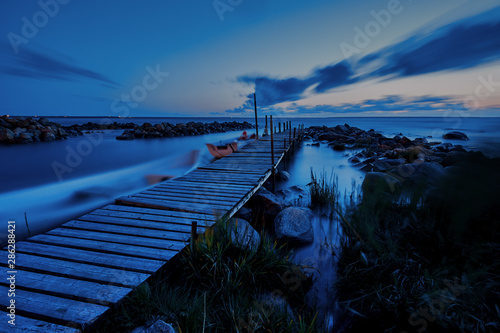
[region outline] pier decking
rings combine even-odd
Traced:
[[[26,330],[33,332],[76,332],[92,327],[136,287],[153,275],[185,246],[191,235],[192,222],[197,221],[199,233],[216,223],[216,217],[232,217],[272,175],[271,136],[265,136],[230,155],[175,179],[160,183],[139,193],[119,198],[112,204],[68,222],[57,228],[15,244],[15,269],[7,267],[7,253],[4,252],[1,269],[3,277],[0,281],[0,306],[6,312],[11,299],[15,299],[15,327],[8,323],[8,312],[0,322],[0,332],[11,332]],[[274,135],[274,165],[278,165],[290,147],[291,130]],[[15,297],[8,297],[10,282],[5,279],[10,275],[15,275]]]

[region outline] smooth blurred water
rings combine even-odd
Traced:
[[[200,163],[208,163],[210,158],[204,144],[237,138],[242,133],[234,132],[196,136],[126,141],[118,141],[114,138],[123,130],[111,130],[61,141],[20,145],[0,145],[0,236],[4,239],[7,221],[12,218],[17,221],[17,239],[26,237],[25,212],[32,234],[48,230],[60,224],[103,205],[124,194],[137,192],[148,186],[145,176],[155,174],[176,176],[184,173]],[[478,149],[491,156],[500,156],[500,118],[299,118],[274,117],[275,123],[291,120],[294,127],[304,123],[305,127],[316,125],[334,126],[345,123],[367,130],[372,128],[389,137],[400,133],[411,138],[433,136],[429,140],[445,141],[439,138],[445,131],[456,130],[464,131],[472,140],[465,142],[454,142],[470,148]],[[329,171],[333,168],[339,176],[339,186],[342,193],[351,187],[352,178],[359,180],[360,175],[349,167],[342,154],[325,147],[307,147],[297,152],[288,165],[296,185],[306,185],[310,180],[310,166],[314,167],[315,171]],[[150,123],[168,122],[173,123],[225,121],[247,121],[253,124],[254,118],[79,118],[62,117],[49,119],[66,125],[81,124],[89,122]],[[262,116],[258,121],[261,134],[266,123]],[[197,160],[192,162],[193,151],[202,152]]]

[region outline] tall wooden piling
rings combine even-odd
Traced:
[[[272,168],[271,173],[272,171],[271,178],[272,176],[272,181],[273,193],[275,193],[276,189],[275,169],[274,160],[274,135],[272,131],[271,132],[271,154]],[[270,117],[270,124],[271,128],[273,127],[273,123],[272,114]]]
[[[256,95],[254,92],[254,102],[255,116],[256,136],[256,140],[260,139],[259,138],[258,125],[257,106],[256,99]]]

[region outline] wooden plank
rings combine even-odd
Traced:
[[[238,201],[236,198],[232,197],[219,198],[215,197],[207,197],[207,195],[191,194],[173,194],[166,192],[145,191],[135,195],[132,197],[138,197],[165,200],[184,202],[207,204],[218,206],[221,208],[231,208],[233,203]]]
[[[169,223],[168,219],[164,219],[163,222],[153,222],[145,220],[143,216],[139,215],[140,218],[129,218],[117,215],[113,216],[96,214],[96,211],[78,218],[78,220],[83,221],[104,223],[138,227],[148,229],[154,229],[170,231],[179,232],[190,233],[191,229],[190,224],[186,223],[185,224]],[[173,217],[170,221],[174,220]],[[203,228],[202,226],[199,227]]]
[[[235,196],[243,196],[247,191],[243,192],[238,195],[235,195],[235,193],[221,192],[220,191],[216,192],[209,190],[202,190],[190,188],[188,189],[180,189],[170,188],[168,189],[156,187],[148,190],[146,192],[158,193],[165,194],[169,194],[184,197],[189,196],[202,196],[209,197],[212,199],[220,200],[224,200],[228,198],[234,198]]]
[[[106,305],[115,304],[120,301],[132,291],[132,289],[110,285],[102,284],[57,276],[28,271],[17,269],[15,280],[16,289],[20,289],[37,292],[37,290],[55,296]],[[9,268],[0,268],[1,276],[8,276]],[[0,283],[8,287],[10,283],[5,279],[0,279]]]
[[[78,301],[17,289],[15,299],[16,303],[16,314],[32,317],[39,319],[44,320],[58,324],[67,324],[81,329],[90,326],[97,321],[98,318],[107,312],[109,308],[105,306],[97,304],[86,303]],[[8,288],[0,285],[0,305],[4,308],[8,306],[9,299],[7,298]]]
[[[77,333],[82,331],[75,328],[55,324],[44,321],[33,319],[23,316],[16,314],[15,319],[15,326],[8,323],[7,315],[3,315],[4,319],[0,321],[0,332],[8,332],[15,333],[20,332],[41,333],[45,333],[49,332],[54,333]]]
[[[39,272],[45,272],[49,274],[63,276],[85,280],[127,287],[136,287],[145,281],[150,275],[141,273],[93,265],[74,262],[57,259],[49,258],[23,253],[16,253],[16,267]]]
[[[184,182],[206,183],[225,184],[230,184],[245,185],[253,187],[256,183],[258,181],[238,181],[223,177],[197,177],[193,176],[188,178],[183,179]]]
[[[165,261],[137,258],[132,258],[125,256],[75,249],[64,247],[34,243],[26,241],[16,243],[16,252],[33,254],[53,258],[64,259],[76,262],[100,265],[107,267],[123,269],[139,272],[153,274],[165,264]]]
[[[231,179],[242,179],[255,181],[260,179],[262,176],[262,174],[251,174],[233,173],[229,173],[214,171],[208,171],[197,169],[196,170],[189,173],[189,175],[196,176],[211,177],[215,177],[215,176],[219,177],[223,176],[228,178]]]
[[[171,202],[164,200],[146,199],[142,198],[126,197],[122,197],[115,200],[117,204],[148,208],[157,209],[172,210],[184,212],[188,212],[210,214],[216,215],[220,210],[213,206],[209,205],[193,204],[177,202]]]
[[[181,181],[177,181],[177,179],[174,181],[170,181],[164,182],[156,186],[169,186],[167,185],[174,186],[183,186],[187,185],[185,182]],[[241,191],[245,186],[236,185],[227,184],[227,185],[223,186],[228,189],[232,189],[236,190]],[[198,186],[206,187],[219,188],[219,187],[212,184],[203,184],[205,185],[200,185]],[[246,186],[247,187],[250,189],[252,187],[250,186]]]
[[[141,258],[164,260],[167,261],[173,257],[176,253],[184,248],[184,244],[173,244],[172,248],[168,250],[157,248],[152,248],[127,244],[114,243],[92,239],[87,239],[77,238],[73,235],[65,235],[64,228],[57,228],[63,230],[57,231],[55,229],[47,234],[42,234],[29,238],[29,240],[34,242],[52,245],[65,246],[73,248],[88,250],[98,250],[104,253],[109,253]],[[82,231],[77,231],[76,234],[82,234]],[[68,229],[66,231],[74,231],[76,230]]]
[[[210,183],[204,184],[194,184],[186,182],[183,182],[182,185],[173,185],[166,183],[156,186],[149,189],[157,189],[155,188],[164,189],[180,189],[178,190],[190,189],[202,191],[211,191],[214,193],[220,193],[218,192],[226,193],[230,193],[239,194],[243,195],[251,189],[251,187],[246,188],[245,185],[239,188],[235,188],[224,185],[215,185]]]
[[[83,233],[81,229],[58,228],[48,232],[48,234],[53,235],[71,237],[87,240],[93,240],[114,243],[129,245],[139,245],[143,244],[150,248],[154,248],[166,250],[178,250],[183,248],[184,244],[183,242],[160,239],[155,239],[147,238],[147,239],[133,235],[124,235],[86,230]]]
[[[137,219],[145,221],[149,221],[168,222],[168,224],[177,224],[190,227],[193,221],[197,221],[199,226],[208,227],[215,223],[215,219],[211,216],[206,217],[211,218],[210,220],[204,219],[200,219],[195,217],[191,219],[189,216],[183,217],[171,216],[160,214],[155,214],[157,211],[162,212],[168,212],[170,211],[156,210],[151,210],[155,212],[141,211],[145,208],[139,208],[124,206],[115,206],[122,208],[139,209],[140,211],[129,210],[119,209],[114,210],[110,208],[111,209],[100,209],[95,211],[91,213],[92,215],[120,217],[126,219]],[[173,212],[174,214],[179,212]]]
[[[221,202],[213,201],[202,199],[198,199],[194,196],[182,197],[169,197],[168,195],[154,194],[150,194],[138,193],[140,194],[133,195],[132,198],[150,199],[163,201],[167,201],[173,203],[185,204],[189,204],[208,205],[217,209],[224,210],[229,209],[233,206],[227,202]]]
[[[182,243],[190,237],[189,233],[152,229],[146,229],[119,225],[73,220],[62,225],[62,227],[68,228],[81,229],[91,231],[117,234],[138,236],[161,239],[171,241],[177,241]],[[150,239],[145,239],[144,243]]]
[[[217,220],[213,214],[206,214],[183,212],[169,211],[163,210],[143,208],[135,207],[131,207],[115,205],[108,205],[104,207],[103,206],[102,210],[107,210],[125,212],[140,214],[145,214],[158,216],[169,217],[174,217],[178,218],[187,219],[194,221],[206,220],[211,222]]]

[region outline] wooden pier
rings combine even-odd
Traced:
[[[112,204],[68,222],[57,228],[15,244],[15,269],[7,267],[7,253],[4,252],[1,269],[0,290],[0,303],[4,317],[0,322],[0,332],[13,332],[25,330],[31,332],[77,332],[94,327],[114,307],[135,288],[152,276],[174,256],[188,244],[193,222],[197,222],[197,232],[201,233],[216,222],[216,217],[231,218],[273,174],[275,169],[295,141],[289,122],[288,129],[280,133],[273,133],[273,142],[270,135],[250,143],[235,153],[193,171],[181,177],[160,183],[139,193],[119,198]],[[8,324],[11,298],[15,300],[15,326]],[[15,297],[8,297],[10,283],[5,277],[15,275]]]

